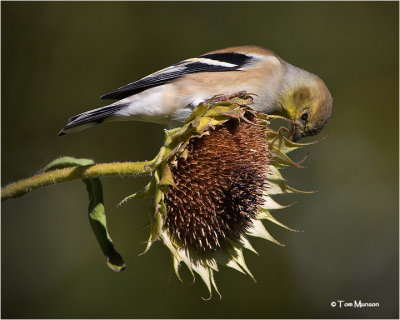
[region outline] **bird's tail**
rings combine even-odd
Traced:
[[[102,107],[79,114],[68,119],[68,123],[66,125],[57,135],[60,136],[73,132],[79,131],[102,123],[105,120],[110,118],[127,105],[128,104],[113,104],[106,106]]]

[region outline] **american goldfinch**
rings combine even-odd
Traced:
[[[217,95],[231,96],[243,91],[255,94],[252,108],[265,113],[285,116],[293,121],[291,139],[295,141],[304,136],[315,135],[324,127],[330,116],[333,101],[329,91],[322,80],[318,76],[287,63],[270,50],[257,46],[240,46],[210,52],[202,55],[197,58],[191,58],[177,63],[117,89],[102,96],[101,99],[114,99],[118,101],[109,105],[85,112],[70,118],[66,126],[58,134],[62,135],[96,125],[106,121],[119,120],[132,120],[158,123],[172,127],[181,125],[196,106],[200,103]]]

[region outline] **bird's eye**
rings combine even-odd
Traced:
[[[307,121],[309,116],[309,112],[306,112],[301,115],[301,119],[304,121]]]

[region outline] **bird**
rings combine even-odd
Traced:
[[[318,134],[326,124],[331,114],[333,99],[327,87],[321,78],[312,73],[289,64],[271,50],[255,45],[232,47],[209,52],[199,56],[181,61],[103,95],[100,99],[112,99],[117,101],[105,106],[81,113],[68,119],[68,122],[58,135],[60,136],[109,121],[120,120],[131,120],[157,123],[172,128],[183,124],[186,119],[197,105],[217,95],[228,96],[234,96],[243,91],[254,94],[252,108],[267,114],[285,117],[291,121],[292,125],[289,139],[296,142],[303,137]]]

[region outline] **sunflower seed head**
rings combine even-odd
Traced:
[[[166,225],[170,233],[175,239],[177,243],[194,248],[200,251],[214,251],[224,245],[228,239],[238,241],[244,233],[257,213],[259,208],[263,203],[263,195],[267,188],[267,174],[270,155],[264,127],[238,120],[230,120],[210,130],[209,135],[191,138],[187,147],[188,152],[186,159],[180,157],[172,170],[175,186],[170,188],[165,197],[165,203],[167,208]]]

